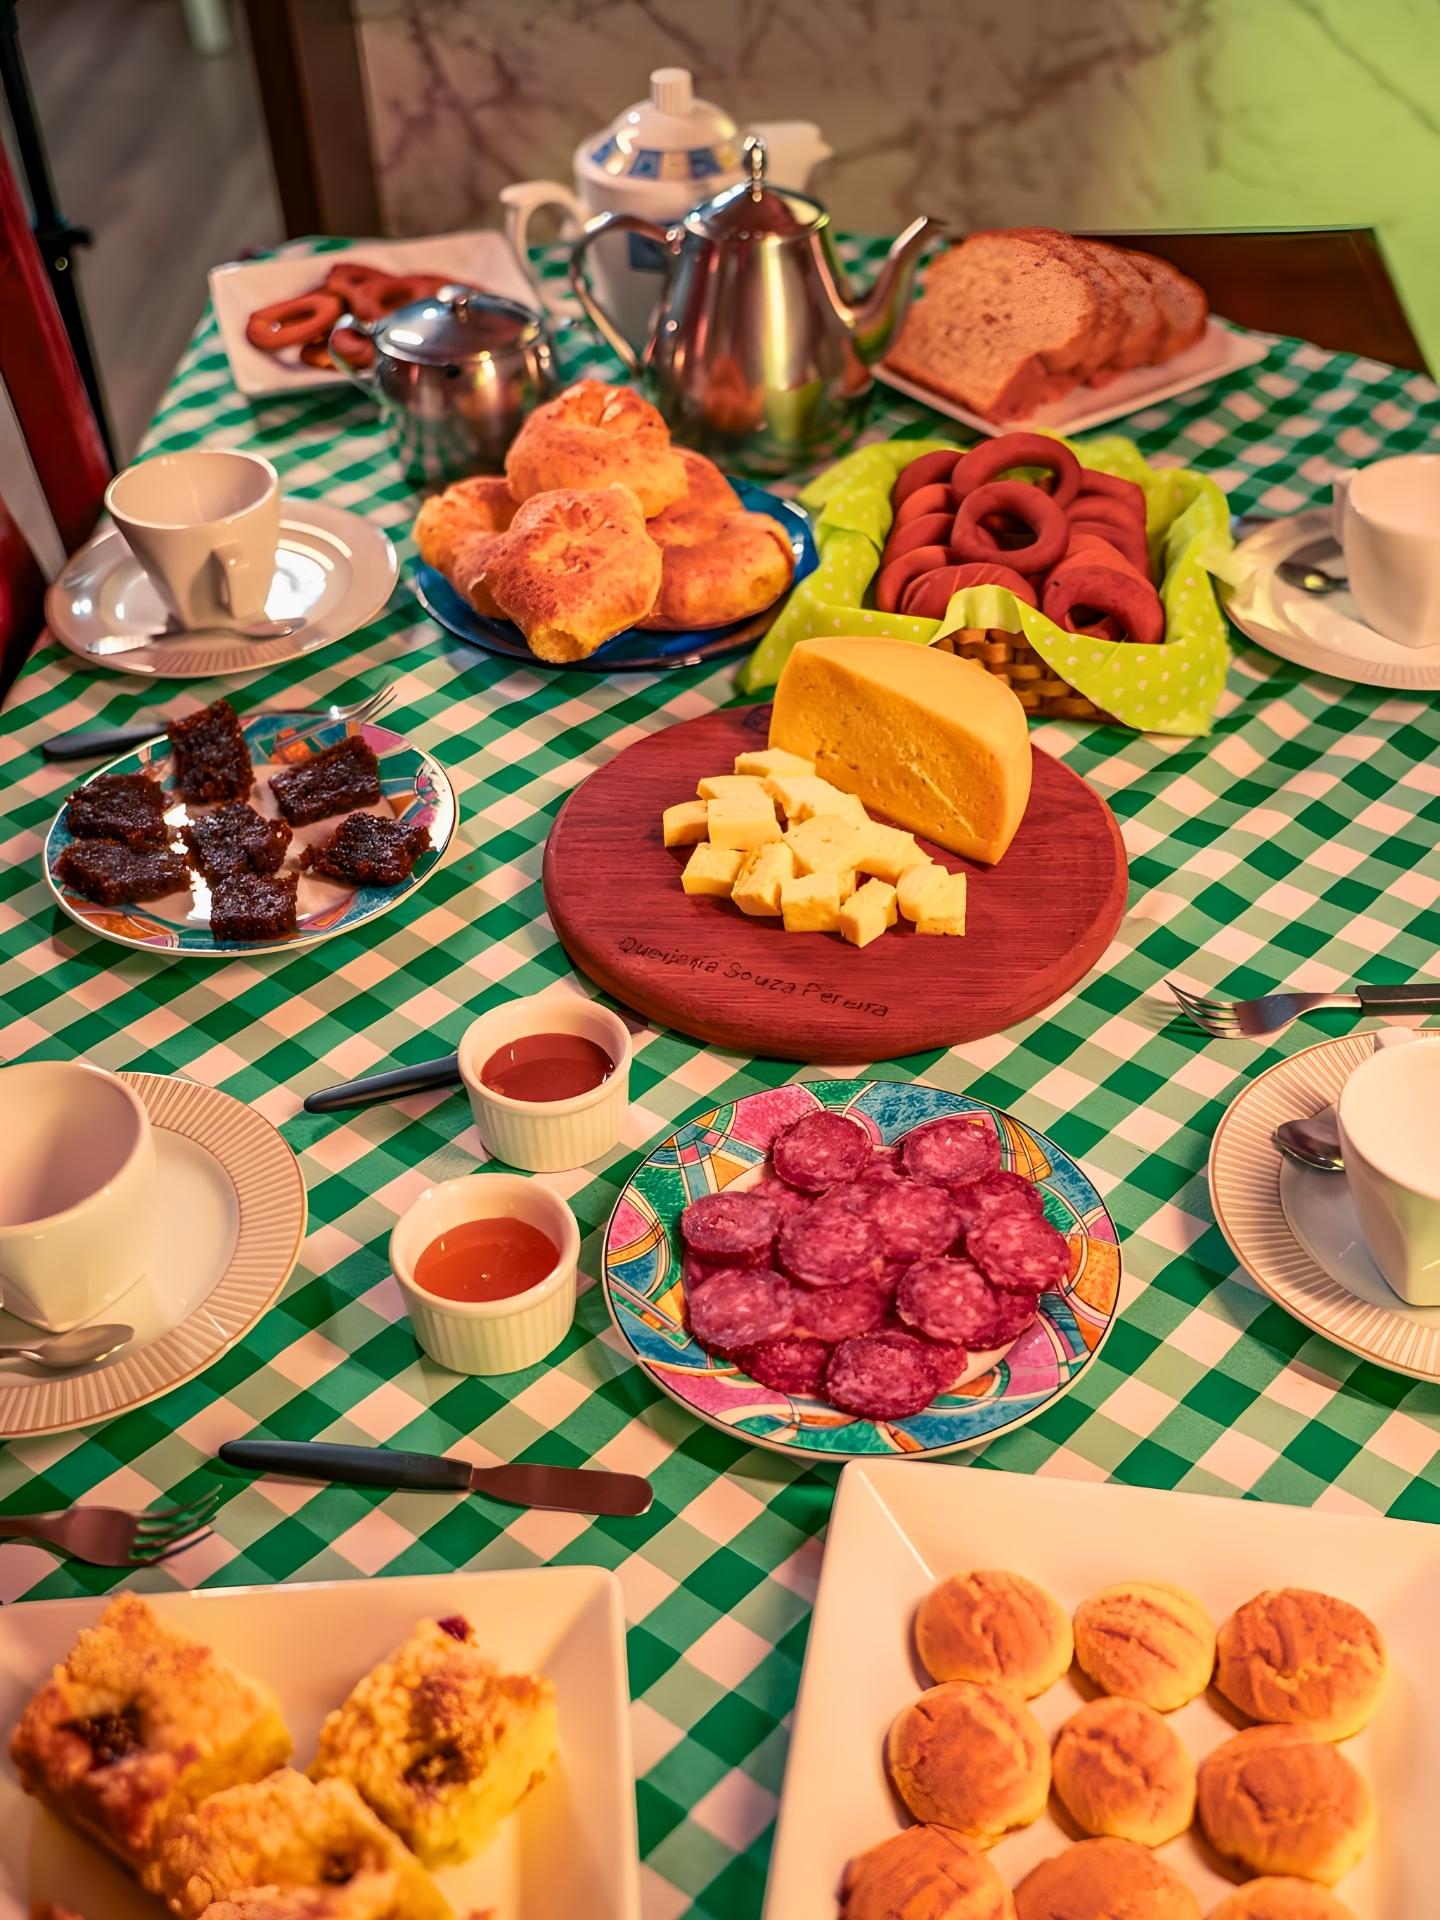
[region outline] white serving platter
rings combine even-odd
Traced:
[[[150,1594],[155,1609],[276,1689],[296,1743],[296,1765],[309,1764],[322,1720],[364,1672],[399,1643],[418,1619],[460,1613],[474,1622],[478,1644],[504,1667],[548,1675],[556,1687],[561,1759],[556,1772],[526,1798],[485,1854],[435,1876],[458,1913],[493,1912],[493,1920],[548,1920],[582,1912],[588,1920],[640,1920],[638,1863],[621,1589],[609,1570],[578,1566]],[[23,1794],[7,1751],[0,1769],[0,1920],[26,1920],[33,1901],[52,1900],[94,1920],[156,1920],[160,1910],[114,1863]],[[104,1599],[21,1602],[0,1614],[0,1723],[9,1733],[28,1697],[104,1607]]]
[[[1434,1911],[1432,1827],[1440,1786],[1440,1722],[1433,1709],[1440,1662],[1432,1616],[1440,1572],[1440,1530],[1426,1524],[1182,1493],[925,1463],[856,1461],[845,1467],[832,1517],[796,1711],[763,1920],[835,1920],[838,1885],[848,1857],[898,1832],[909,1820],[887,1783],[881,1749],[892,1718],[928,1683],[913,1653],[911,1626],[916,1605],[937,1579],[967,1568],[1007,1568],[1046,1586],[1071,1612],[1088,1595],[1123,1578],[1155,1576],[1191,1589],[1218,1621],[1265,1587],[1291,1585],[1338,1593],[1370,1614],[1388,1645],[1392,1672],[1372,1725],[1344,1745],[1346,1754],[1373,1782],[1380,1809],[1380,1834],[1369,1856],[1335,1890],[1359,1920],[1397,1920]],[[1038,1822],[997,1842],[990,1856],[1008,1885],[1071,1842],[1051,1804]],[[1158,1851],[1209,1912],[1234,1885],[1193,1830]],[[1211,1694],[1169,1717],[1197,1761],[1235,1730]],[[1029,1704],[1050,1737],[1086,1697],[1072,1674]]]

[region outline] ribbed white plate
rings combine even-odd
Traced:
[[[1233,1101],[1216,1130],[1207,1172],[1214,1215],[1236,1258],[1267,1295],[1309,1327],[1353,1353],[1416,1378],[1440,1382],[1440,1308],[1410,1308],[1389,1291],[1360,1244],[1340,1175],[1292,1173],[1271,1141],[1273,1130],[1282,1120],[1309,1116],[1336,1101],[1345,1079],[1373,1050],[1373,1035],[1367,1032],[1320,1042],[1258,1075]],[[1420,1036],[1440,1040],[1438,1030]]]
[[[159,1166],[160,1218],[151,1270],[95,1318],[134,1326],[136,1339],[113,1359],[71,1373],[49,1374],[20,1363],[0,1363],[0,1440],[59,1432],[104,1421],[144,1404],[197,1374],[238,1340],[270,1306],[293,1271],[305,1233],[308,1208],[303,1178],[294,1152],[271,1124],[229,1094],[188,1080],[134,1072],[120,1075],[143,1099],[154,1130]],[[0,1312],[0,1345],[23,1340],[35,1330]]]

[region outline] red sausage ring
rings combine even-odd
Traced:
[[[904,502],[895,509],[892,530],[901,528],[922,517],[947,511],[953,515],[957,502],[950,488],[943,483],[933,483],[913,490]]]
[[[955,467],[950,483],[960,500],[1003,473],[1022,467],[1042,467],[1054,474],[1055,484],[1049,497],[1062,508],[1067,507],[1080,489],[1081,469],[1073,453],[1063,443],[1043,434],[1018,432],[1001,435],[968,451]]]
[[[1017,482],[991,482],[966,494],[957,513],[950,544],[961,561],[1004,565],[1023,573],[1044,573],[1064,555],[1069,530],[1059,502],[1035,486]],[[1033,537],[1027,546],[1003,549],[982,522],[998,513],[1012,514],[1029,528]]]
[[[384,276],[357,286],[351,296],[351,311],[358,319],[378,320],[405,306],[434,295],[451,282],[442,276],[418,273],[405,276]]]
[[[253,311],[246,325],[246,339],[261,351],[276,352],[314,340],[324,340],[345,309],[339,295],[321,289],[293,298],[275,302]]]
[[[1164,638],[1164,611],[1154,587],[1115,568],[1077,561],[1055,572],[1045,586],[1042,605],[1047,618],[1070,631],[1080,631],[1069,622],[1072,609],[1082,607],[1103,615],[1110,615],[1120,622],[1129,641],[1140,644],[1159,644]]]
[[[947,483],[960,457],[959,450],[946,448],[919,457],[903,469],[896,482],[892,494],[892,506],[897,510],[917,488],[934,483]]]
[[[1070,518],[1114,525],[1120,527],[1137,529],[1143,533],[1145,526],[1143,513],[1138,514],[1128,503],[1105,495],[1090,494],[1082,490],[1066,512]]]
[[[891,561],[918,547],[930,545],[947,545],[955,516],[952,511],[921,516],[892,532],[881,555],[882,568]]]
[[[879,572],[875,586],[876,607],[881,611],[889,613],[897,611],[904,588],[923,574],[948,564],[952,557],[946,546],[936,545],[916,548],[893,560]]]
[[[1034,586],[1011,569],[1002,566],[972,563],[935,569],[909,584],[902,595],[898,610],[903,614],[938,619],[943,617],[953,594],[966,588],[993,585],[1008,589],[1018,599],[1031,606],[1039,606]]]
[[[330,267],[324,282],[324,289],[338,294],[347,302],[352,298],[357,289],[371,283],[393,277],[387,270],[356,261],[341,261]]]
[[[1071,546],[1078,540],[1100,539],[1126,559],[1142,578],[1148,581],[1150,577],[1148,551],[1144,540],[1131,530],[1076,518],[1069,522]],[[1067,559],[1070,550],[1067,546]]]
[[[1146,499],[1143,489],[1133,482],[1098,470],[1082,468],[1080,474],[1079,493],[1113,498],[1132,507],[1144,522],[1146,508]]]

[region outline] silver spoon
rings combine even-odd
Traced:
[[[173,626],[126,635],[110,635],[99,637],[85,646],[86,655],[99,658],[108,658],[153,646],[163,647],[174,641],[188,640],[239,639],[257,642],[288,637],[305,625],[303,618],[259,622],[245,627],[186,629]]]
[[[50,1369],[63,1370],[95,1363],[115,1352],[134,1337],[134,1328],[117,1323],[78,1328],[51,1336],[30,1345],[0,1346],[0,1359],[22,1359]]]
[[[1331,1172],[1343,1171],[1343,1158],[1334,1107],[1324,1107],[1312,1116],[1282,1122],[1274,1131],[1272,1138],[1279,1151],[1294,1163],[1310,1169]]]
[[[1283,560],[1276,564],[1276,574],[1287,583],[1311,594],[1324,595],[1341,590],[1349,585],[1345,576],[1333,574],[1319,567],[1292,560]]]

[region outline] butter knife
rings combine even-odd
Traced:
[[[228,1465],[264,1472],[336,1482],[397,1488],[456,1490],[476,1493],[516,1506],[625,1517],[642,1515],[652,1505],[653,1489],[643,1477],[601,1469],[525,1464],[474,1466],[458,1458],[335,1443],[238,1440],[222,1444],[218,1457]]]

